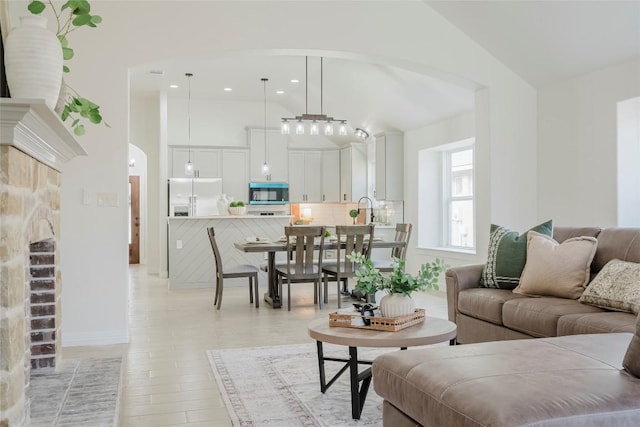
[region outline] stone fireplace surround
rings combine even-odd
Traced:
[[[60,199],[61,173],[63,164],[75,157],[86,153],[53,111],[40,100],[21,100],[1,98],[0,103],[0,427],[22,425],[28,422],[30,406],[28,395],[31,368],[54,367],[60,354],[61,292],[61,273],[58,267],[60,256],[57,241],[60,235]]]

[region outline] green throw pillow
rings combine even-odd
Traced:
[[[489,247],[488,251],[487,262],[483,270],[480,282],[480,287],[506,289],[513,290],[519,283],[520,278],[526,262],[527,235],[528,231],[534,231],[552,237],[552,220],[549,220],[519,235],[518,232],[509,230],[504,227],[493,224],[491,225]]]

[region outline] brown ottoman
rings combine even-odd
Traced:
[[[383,355],[375,359],[372,367],[374,389],[385,401],[383,408],[384,425],[391,427],[414,426],[563,426],[640,426],[640,380],[622,369],[622,361],[633,333],[611,333],[484,343],[403,351]]]

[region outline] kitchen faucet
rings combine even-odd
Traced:
[[[358,201],[357,206],[358,213],[360,210],[360,203],[363,199],[367,199],[369,202],[371,211],[370,220],[371,218],[371,223],[373,223],[375,218],[374,212],[372,199],[368,197],[364,196],[365,197],[361,197]],[[366,213],[366,206],[365,208],[365,215]]]

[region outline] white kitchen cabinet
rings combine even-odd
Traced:
[[[403,186],[404,172],[404,151],[403,134],[399,132],[386,132],[375,135],[375,191],[374,195],[377,200],[404,200]]]
[[[185,173],[185,164],[190,158],[194,166],[194,177],[207,178],[221,178],[221,153],[220,149],[210,148],[192,148],[190,149],[182,147],[173,147],[171,161],[171,177],[176,178],[188,177]]]
[[[289,196],[291,202],[322,202],[321,160],[322,161],[321,151],[316,151],[289,150]]]
[[[288,173],[288,163],[287,142],[286,135],[282,135],[279,129],[267,129],[268,162],[271,168],[271,174],[266,178],[262,173],[262,169],[265,159],[265,148],[264,129],[258,128],[247,128],[248,142],[250,153],[250,181],[263,181],[288,182],[289,178]]]
[[[340,196],[340,150],[330,150],[328,151],[322,151],[322,158],[321,162],[322,174],[322,195],[321,200],[324,202],[339,202],[341,197]]]
[[[228,197],[233,197],[233,200],[247,202],[249,193],[248,188],[249,180],[249,149],[233,149],[222,149],[222,181],[223,191]]]
[[[366,147],[362,144],[355,143],[340,150],[340,185],[341,193],[340,202],[357,202],[360,197],[366,196],[367,168]]]

